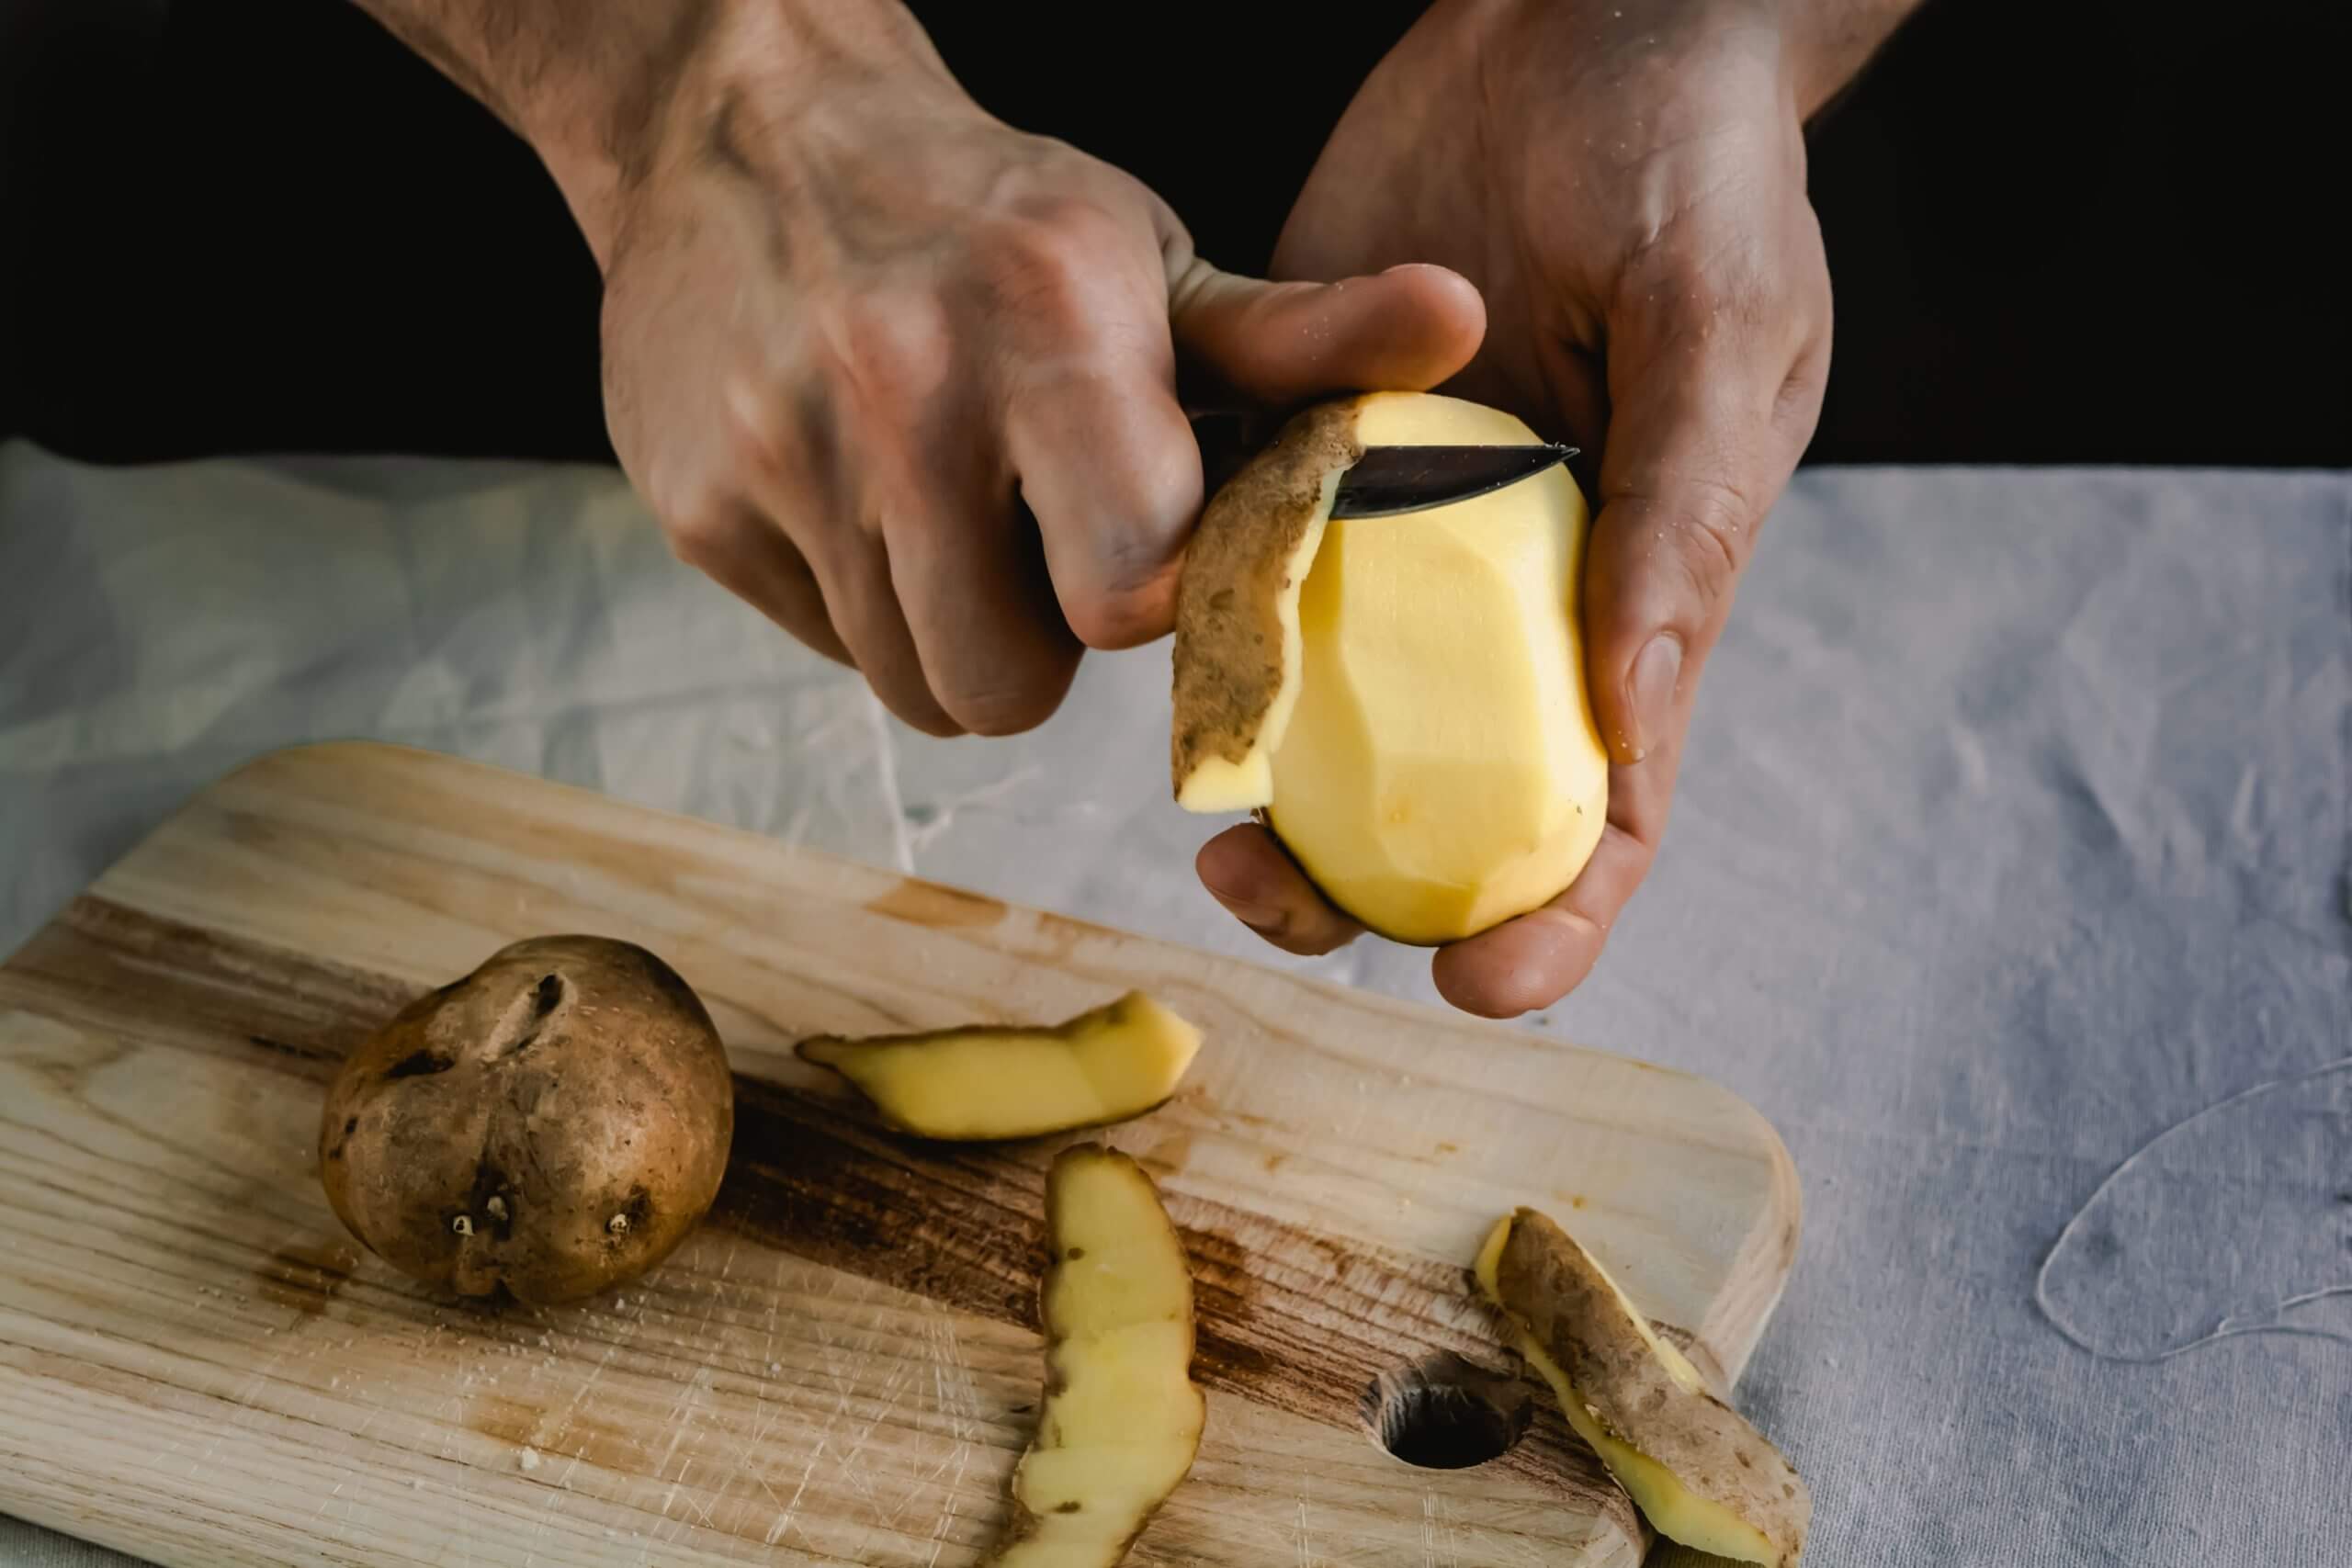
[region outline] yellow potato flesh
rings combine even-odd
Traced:
[[[1097,1147],[1080,1147],[1058,1158],[1049,1178],[1049,1211],[1054,1265],[1045,1288],[1042,1313],[1048,1341],[1048,1384],[1036,1437],[1016,1472],[1012,1488],[1019,1514],[1014,1539],[990,1561],[1003,1568],[1107,1568],[1119,1562],[1152,1512],[1188,1473],[1205,1421],[1205,1403],[1188,1375],[1194,1345],[1192,1289],[1185,1254],[1148,1180],[1129,1159]]]
[[[1558,468],[1496,492],[1433,511],[1388,518],[1330,521],[1325,527],[1298,604],[1303,674],[1272,761],[1271,825],[1324,894],[1374,930],[1400,941],[1431,943],[1464,938],[1546,902],[1568,885],[1599,841],[1606,809],[1607,760],[1585,690],[1577,595],[1587,524],[1584,502],[1570,476]],[[1519,419],[1480,405],[1426,394],[1385,394],[1364,400],[1357,429],[1365,445],[1511,444],[1537,439]]]
[[[1693,1495],[1668,1469],[1608,1431],[1543,1344],[1506,1312],[1510,1344],[1544,1377],[1570,1426],[1592,1449],[1653,1528],[1671,1540],[1741,1562],[1776,1563],[1781,1556],[1765,1535],[1723,1506]],[[1703,1381],[1681,1351],[1660,1338],[1611,1280],[1611,1288],[1676,1382],[1694,1393],[1704,1389]],[[1499,1307],[1503,1303],[1497,1271],[1513,1219],[1507,1215],[1492,1229],[1474,1270],[1482,1292]]]
[[[1115,1002],[1049,1028],[981,1026],[869,1040],[811,1040],[799,1046],[802,1057],[842,1072],[894,1124],[922,1136],[944,1140],[987,1140],[1033,1136],[1119,1121],[1145,1112],[1170,1098],[1198,1050],[1201,1035],[1192,1024],[1146,995],[1131,993]]]

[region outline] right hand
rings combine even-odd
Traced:
[[[1044,721],[1061,701],[1083,648],[1128,648],[1169,630],[1181,550],[1203,503],[1203,464],[1177,385],[1272,408],[1344,389],[1434,387],[1468,363],[1485,329],[1478,294],[1455,273],[1416,265],[1340,284],[1273,285],[1221,273],[1197,258],[1175,215],[1136,180],[1064,144],[1012,130],[969,101],[899,6],[820,7],[766,0],[722,9],[684,62],[639,165],[589,226],[606,275],[604,386],[616,449],[677,552],[819,651],[858,668],[893,714],[930,734],[1018,732]]]

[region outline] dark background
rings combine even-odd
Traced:
[[[596,375],[597,276],[560,201],[526,151],[476,106],[339,0],[0,0],[0,429],[99,462],[257,451],[394,451],[607,458]],[[2105,0],[1932,0],[1814,134],[1813,182],[1836,281],[1839,325],[1828,400],[1811,461],[2352,465],[2344,215],[2352,166],[2341,75],[2352,41],[2345,6],[2296,0],[2190,6]],[[1166,195],[1221,265],[1261,265],[1290,198],[1355,85],[1419,6],[1369,0],[1305,49],[1283,46],[1279,18],[1329,12],[1197,0],[1188,26],[1130,45],[1101,9],[934,3],[921,6],[952,65],[989,108],[1126,165]]]

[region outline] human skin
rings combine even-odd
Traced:
[[[358,0],[532,144],[560,187],[604,273],[604,384],[608,424],[621,462],[679,554],[825,655],[855,665],[893,714],[931,734],[1011,733],[1042,723],[1061,701],[1084,648],[1129,648],[1168,631],[1182,546],[1204,498],[1203,459],[1188,414],[1196,401],[1279,408],[1330,390],[1435,385],[1468,362],[1485,321],[1476,290],[1446,270],[1411,264],[1351,282],[1272,284],[1221,272],[1198,256],[1176,215],[1132,177],[1063,143],[1019,132],[982,112],[955,83],[918,25],[895,0]]]
[[[1765,516],[1814,432],[1828,367],[1830,282],[1805,185],[1804,123],[1860,70],[1916,0],[1445,0],[1432,8],[1370,76],[1330,138],[1285,225],[1273,262],[1278,277],[1340,277],[1408,259],[1442,264],[1481,290],[1490,326],[1474,363],[1444,389],[1506,408],[1590,453],[1583,477],[1599,502],[1582,591],[1589,690],[1611,761],[1607,828],[1575,883],[1545,907],[1437,952],[1432,975],[1441,994],[1467,1011],[1505,1018],[1550,1005],[1583,980],[1657,852],[1698,684]],[[1197,858],[1201,880],[1229,910],[1275,944],[1302,954],[1327,952],[1358,936],[1361,928],[1323,899],[1264,827],[1248,823],[1212,838]]]

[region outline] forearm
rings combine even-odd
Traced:
[[[1796,85],[1801,114],[1809,120],[1842,92],[1922,0],[1783,0],[1788,35],[1798,66]]]
[[[653,159],[671,119],[683,113],[715,116],[732,92],[755,82],[773,88],[763,114],[847,79],[910,73],[944,79],[944,69],[899,0],[356,0],[361,8],[485,106],[534,148],[559,185],[601,264],[608,259],[617,209]]]

